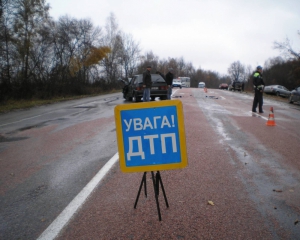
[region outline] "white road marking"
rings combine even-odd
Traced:
[[[107,173],[117,161],[119,158],[119,156],[117,152],[100,170],[94,177],[81,191],[69,204],[60,214],[48,227],[38,238],[37,240],[51,240],[56,238],[60,232],[66,225],[74,215],[80,208],[92,192],[98,185]]]
[[[172,93],[171,97],[179,90],[177,89],[176,89],[172,91]]]
[[[267,120],[269,119],[257,113],[250,111],[250,113],[254,114],[262,118],[263,119]]]

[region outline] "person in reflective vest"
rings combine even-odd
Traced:
[[[254,74],[253,73],[253,78],[254,92],[255,90],[253,104],[252,108],[252,112],[256,112],[257,104],[259,107],[259,113],[263,113],[263,108],[262,110],[263,102],[263,92],[265,84],[263,80],[262,74],[263,70],[261,66],[258,66]]]

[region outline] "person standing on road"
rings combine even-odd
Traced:
[[[165,80],[168,86],[167,95],[167,99],[169,100],[171,99],[172,91],[172,87],[174,75],[173,74],[173,69],[171,68],[169,68],[169,72],[166,74],[166,78]]]
[[[152,84],[151,75],[151,66],[147,66],[146,70],[143,74],[143,102],[149,102],[150,100],[150,93]]]
[[[263,71],[261,66],[258,66],[254,74],[253,75],[253,82],[255,94],[254,97],[252,109],[252,112],[256,112],[257,104],[259,107],[259,113],[263,113],[263,108],[262,110],[263,102],[263,91],[265,83],[264,82],[262,77],[262,73]]]

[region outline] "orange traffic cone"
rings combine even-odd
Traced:
[[[207,92],[207,88],[205,86],[204,91],[206,94]]]
[[[268,120],[266,124],[268,126],[276,126],[275,120],[274,117],[273,107],[270,107],[269,119]]]

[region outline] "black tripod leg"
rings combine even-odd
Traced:
[[[157,172],[155,178],[155,184],[158,197],[159,195],[159,183],[160,183],[159,179],[160,175],[159,177],[159,172]]]
[[[146,177],[146,173],[148,172],[144,172],[143,178],[144,180],[144,189],[145,197],[147,197],[147,190]]]
[[[135,203],[134,208],[136,209],[137,204],[140,194],[143,184],[145,184],[145,194],[147,198],[146,185],[146,172],[144,172],[141,182],[138,193]]]
[[[152,176],[153,184],[155,195],[156,203],[159,217],[159,221],[161,221],[161,217],[160,208],[159,204],[157,191],[156,188],[155,177],[153,171],[151,172]]]
[[[162,189],[162,190],[164,197],[167,208],[169,207],[168,201],[166,195],[163,184],[159,170],[156,175],[157,175],[157,182],[159,183],[160,182]],[[159,189],[159,185],[157,183],[157,185]]]

